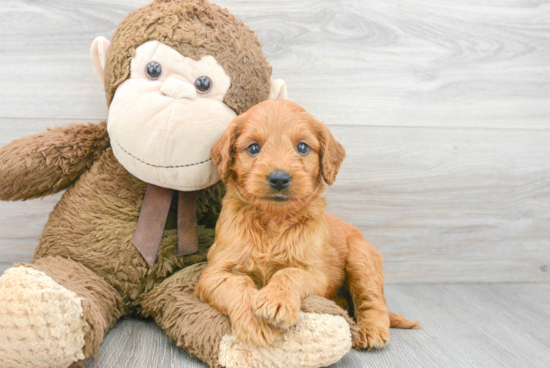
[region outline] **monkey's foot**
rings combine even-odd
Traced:
[[[352,345],[351,340],[350,326],[344,317],[336,315],[300,312],[298,323],[286,331],[270,345],[260,347],[243,344],[239,341],[234,333],[223,337],[220,346],[218,357],[220,364],[227,368],[280,368],[287,367],[306,368],[323,367],[334,363],[341,359],[350,349]]]
[[[86,324],[80,298],[74,293],[64,288],[43,272],[27,267],[17,267],[6,270],[0,279],[0,367],[27,368],[43,367],[54,368],[65,368],[76,362],[85,358],[83,351],[85,344],[85,334],[84,329]]]

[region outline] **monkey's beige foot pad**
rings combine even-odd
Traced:
[[[64,288],[43,272],[27,267],[17,267],[7,270],[0,278],[0,367],[18,368],[23,367],[42,367],[55,368],[68,367],[73,363],[84,358],[83,349],[85,344],[84,335],[85,322],[80,298],[74,293]]]
[[[271,345],[263,347],[254,347],[243,344],[237,338],[234,332],[230,335],[225,335],[222,339],[218,356],[220,364],[227,368],[281,368],[285,367],[310,368],[325,367],[338,361],[349,351],[352,345],[350,326],[346,320],[340,316],[325,314],[307,313],[301,312],[298,324],[287,331]]]

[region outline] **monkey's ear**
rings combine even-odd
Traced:
[[[278,99],[287,100],[287,88],[285,83],[282,79],[272,80],[271,83],[270,90],[269,99]]]
[[[320,143],[320,157],[321,173],[325,182],[329,185],[333,184],[342,163],[345,158],[346,154],[344,147],[337,141],[327,127],[322,122],[318,121],[316,125]]]
[[[92,43],[90,51],[94,70],[97,76],[101,82],[104,82],[104,72],[106,64],[108,51],[109,50],[110,42],[109,40],[102,36],[97,36]]]
[[[231,166],[234,152],[234,145],[238,137],[240,124],[240,120],[237,116],[229,125],[219,140],[214,145],[211,151],[211,156],[213,161],[217,168],[221,180],[225,182],[229,179]]]

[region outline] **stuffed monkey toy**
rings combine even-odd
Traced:
[[[205,265],[206,253],[214,238],[214,228],[224,190],[210,155],[211,148],[234,117],[267,98],[286,98],[286,87],[282,81],[270,82],[271,69],[253,32],[226,10],[202,0],[158,0],[131,13],[117,28],[110,42],[102,36],[93,41],[91,52],[95,72],[104,83],[109,111],[108,123],[63,126],[17,140],[0,149],[0,199],[12,201],[43,197],[64,190],[63,196],[50,215],[31,262],[17,264],[0,277],[0,367],[76,367],[97,354],[103,337],[121,316],[152,317],[176,343],[190,354],[213,367],[324,367],[338,360],[350,349],[356,327],[345,311],[324,298],[310,297],[304,301],[299,323],[271,346],[248,346],[239,342],[232,331],[228,318],[193,296],[195,286]]]

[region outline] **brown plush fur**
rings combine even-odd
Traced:
[[[225,335],[231,333],[230,321],[217,310],[206,303],[202,303],[193,295],[196,285],[206,263],[199,263],[179,271],[151,291],[141,297],[144,316],[155,318],[156,322],[161,326],[171,339],[191,355],[200,359],[213,367],[219,367],[217,360],[221,338]],[[189,334],[189,331],[202,331],[202,334]],[[199,314],[202,318],[196,318]]]
[[[325,199],[319,196],[326,189],[323,180],[330,184],[334,181],[346,152],[323,124],[293,102],[277,100],[261,103],[235,119],[211,152],[223,178],[227,178],[227,191],[216,230],[216,241],[208,253],[209,264],[202,275],[195,294],[228,316],[238,337],[242,342],[263,345],[271,343],[280,330],[285,330],[297,323],[302,299],[312,295],[335,298],[339,289],[344,283],[352,294],[358,329],[353,341],[355,348],[381,348],[389,342],[390,315],[386,307],[384,291],[381,255],[364,240],[359,230],[334,216],[325,213]],[[268,183],[269,174],[277,170],[284,170],[290,174],[290,185],[282,191],[276,191]],[[310,146],[310,152],[302,156],[295,148],[300,141]],[[260,154],[252,156],[246,150],[254,142],[261,146]],[[416,324],[400,317],[411,326]]]
[[[104,334],[121,315],[140,315],[138,297],[183,267],[205,260],[207,250],[213,241],[214,233],[212,228],[220,208],[220,202],[224,192],[220,182],[198,196],[197,213],[199,224],[199,252],[190,256],[176,257],[177,236],[176,205],[172,206],[155,266],[151,269],[133,245],[132,240],[147,184],[130,175],[118,162],[111,151],[105,123],[96,125],[72,125],[53,129],[45,133],[26,137],[0,149],[0,172],[5,179],[1,182],[0,199],[26,199],[46,194],[47,190],[37,190],[34,184],[42,182],[57,183],[56,192],[68,186],[67,190],[51,214],[42,234],[32,263],[20,265],[39,269],[84,300],[83,308],[92,331],[86,335],[85,356],[91,356],[95,354]],[[49,147],[47,161],[37,147]],[[104,299],[116,299],[116,303],[105,306]],[[195,330],[186,333],[202,335],[203,331]],[[93,130],[93,135],[81,134]],[[77,137],[87,138],[80,141]]]
[[[172,209],[161,244],[157,260],[154,267],[150,268],[134,246],[132,240],[147,184],[129,174],[118,162],[109,147],[103,154],[66,192],[54,209],[42,234],[34,256],[35,260],[49,256],[69,258],[85,266],[103,278],[118,291],[123,298],[126,313],[132,313],[137,306],[135,302],[139,295],[150,290],[155,285],[171,274],[185,266],[204,260],[206,252],[213,239],[213,230],[201,226],[199,234],[199,253],[184,257],[176,257],[177,249],[176,208]],[[216,213],[215,192],[215,187],[199,196],[199,208],[204,208],[210,213]],[[203,225],[203,217],[199,210],[199,223]]]
[[[96,354],[105,333],[121,315],[140,315],[141,304],[149,299],[138,297],[152,290],[155,297],[162,298],[164,290],[177,300],[188,298],[185,290],[154,289],[164,280],[170,285],[179,285],[177,275],[169,276],[186,266],[205,260],[207,250],[214,238],[213,227],[217,219],[224,190],[221,183],[208,188],[198,199],[199,253],[177,258],[176,206],[174,202],[168,219],[156,263],[150,268],[133,245],[132,240],[147,184],[130,175],[118,162],[112,153],[105,124],[71,125],[20,139],[0,149],[0,200],[22,200],[44,196],[67,189],[52,213],[42,234],[32,263],[25,266],[39,269],[81,298],[88,326],[85,350],[86,357]],[[249,29],[227,11],[202,0],[169,1],[157,1],[130,14],[119,26],[112,40],[105,72],[105,88],[109,105],[118,85],[129,77],[130,60],[138,46],[150,40],[157,40],[172,47],[184,55],[196,59],[208,54],[216,58],[231,78],[231,85],[224,102],[239,114],[269,96],[271,70],[263,55],[260,44]],[[215,347],[200,352],[203,346],[202,341],[219,339],[218,330],[209,330],[214,336],[208,335],[201,329],[194,329],[190,320],[204,317],[189,313],[211,308],[194,297],[186,303],[184,311],[169,307],[157,320],[177,342],[185,332],[187,349],[212,365],[216,365]],[[184,329],[170,327],[175,318],[184,321]]]
[[[97,124],[71,125],[63,129],[49,129],[46,133],[25,137],[8,144],[0,150],[0,157],[2,180],[0,180],[0,200],[22,200],[41,197],[58,192],[66,188],[95,162],[109,145],[109,141],[105,123]]]
[[[205,0],[158,0],[134,11],[121,23],[112,37],[105,74],[105,88],[109,105],[118,86],[130,76],[130,62],[137,47],[148,41],[157,40],[171,47],[184,56],[197,60],[206,55],[213,55],[231,78],[231,86],[227,92],[224,102],[238,114],[242,113],[252,106],[268,98],[270,87],[271,68],[265,59],[261,45],[251,30],[227,10],[212,4]]]

